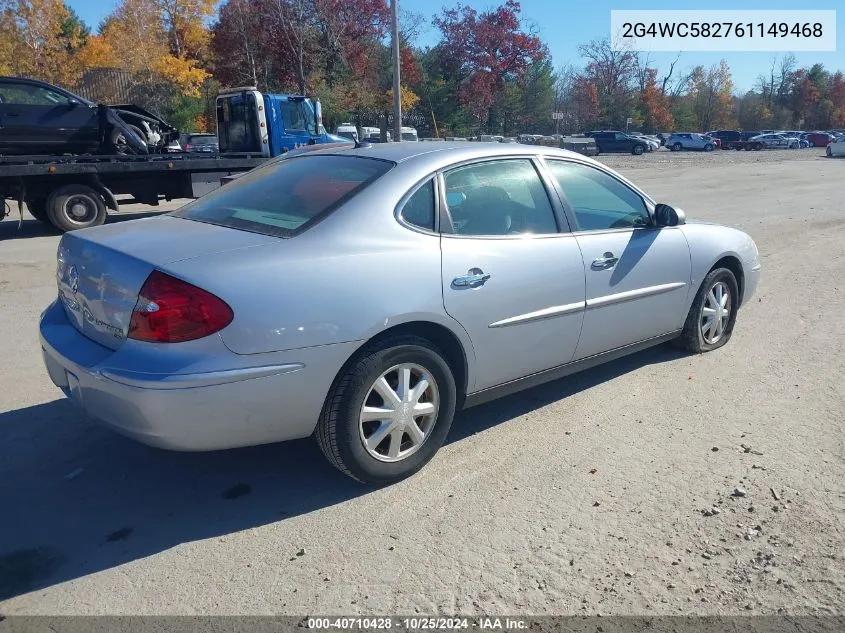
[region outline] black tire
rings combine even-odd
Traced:
[[[635,144],[637,145],[634,145],[631,151],[633,155],[642,155],[644,151],[644,146],[639,144]]]
[[[105,222],[107,215],[106,207],[102,197],[97,191],[90,187],[85,185],[74,184],[61,187],[53,191],[47,199],[46,204],[46,210],[50,223],[63,232],[101,225]]]
[[[681,335],[675,341],[675,345],[693,353],[700,353],[712,351],[721,347],[729,341],[736,321],[739,295],[737,281],[732,271],[726,268],[718,268],[713,270],[705,277],[693,302],[684,325]],[[730,297],[729,302],[730,310],[727,323],[721,337],[713,343],[708,343],[702,334],[700,324],[702,317],[702,313],[708,293],[720,281],[728,287]]]
[[[682,146],[681,143],[676,143],[671,146],[671,151],[680,151],[682,150]]]
[[[714,149],[714,145],[707,143],[704,147],[704,151],[709,152],[713,151]]]
[[[762,149],[762,145],[758,143],[753,146],[753,150],[755,151],[759,151]]]
[[[37,198],[35,199],[26,200],[27,211],[37,220],[46,224],[51,224],[47,212],[47,202],[46,198]]]
[[[136,150],[129,145],[125,138],[123,130],[116,127],[112,129],[110,141],[118,153],[122,153],[126,152],[131,153],[135,153]],[[125,124],[138,138],[142,143],[147,144],[147,136],[140,128],[132,124]]]
[[[457,397],[454,376],[443,356],[434,345],[425,339],[413,336],[401,336],[387,339],[371,347],[366,348],[347,365],[336,380],[326,400],[314,434],[323,453],[331,464],[350,477],[367,484],[384,485],[396,482],[417,472],[431,459],[444,442],[454,417]],[[418,450],[402,460],[394,462],[381,461],[368,453],[364,446],[359,429],[359,414],[372,386],[381,374],[400,363],[412,363],[423,367],[435,381],[440,401],[433,428],[428,430],[427,435]]]
[[[828,157],[832,157],[833,155],[831,148],[828,146],[826,149],[826,156]]]

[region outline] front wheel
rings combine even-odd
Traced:
[[[710,272],[704,280],[690,309],[680,337],[675,341],[679,346],[693,353],[700,353],[714,350],[726,344],[731,337],[735,322],[738,305],[738,284],[732,271],[726,268],[719,268]]]
[[[828,146],[826,149],[826,155],[827,157],[831,157],[833,156],[832,149]]]
[[[91,187],[84,185],[67,185],[54,190],[48,197],[46,203],[46,210],[48,219],[55,227],[64,232],[101,225],[105,222],[107,215],[105,204],[99,193]]]
[[[442,354],[427,340],[416,337],[404,336],[389,339],[365,351],[348,365],[336,381],[325,403],[315,431],[315,437],[323,453],[334,466],[349,476],[365,483],[379,485],[394,483],[415,473],[431,459],[443,443],[451,425],[456,405],[456,389],[454,377]]]
[[[704,147],[704,151],[709,152],[713,151],[714,150],[714,146],[711,144],[706,144]]]
[[[638,144],[633,146],[632,150],[631,150],[633,155],[642,155],[644,151],[644,150],[643,146]]]

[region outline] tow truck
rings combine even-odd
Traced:
[[[0,218],[10,210],[9,201],[17,202],[21,218],[24,203],[35,218],[64,232],[104,224],[110,211],[117,212],[121,203],[140,203],[157,206],[161,200],[199,197],[219,187],[227,178],[250,170],[273,158],[295,149],[319,144],[340,143],[348,144],[348,140],[327,133],[322,123],[320,102],[304,96],[261,93],[254,85],[223,90],[216,99],[216,118],[219,150],[217,154],[186,152],[148,154],[23,155],[0,156],[0,196],[4,203]]]

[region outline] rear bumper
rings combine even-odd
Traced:
[[[61,306],[55,302],[43,314],[40,326],[42,351],[45,365],[52,381],[73,401],[95,419],[122,434],[146,444],[171,450],[200,451],[224,449],[306,437],[312,433],[331,383],[337,372],[358,344],[349,343],[244,357],[224,352],[216,362],[230,365],[220,369],[174,373],[156,373],[156,367],[139,367],[130,350],[110,350],[81,335],[68,321]]]

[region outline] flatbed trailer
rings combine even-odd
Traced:
[[[219,187],[222,178],[248,171],[269,160],[268,156],[250,153],[214,155],[199,153],[174,153],[149,155],[0,156],[0,198],[25,203],[33,217],[64,231],[99,225],[105,221],[109,210],[119,211],[118,196],[131,196],[134,202],[157,206],[161,199],[197,198]]]

